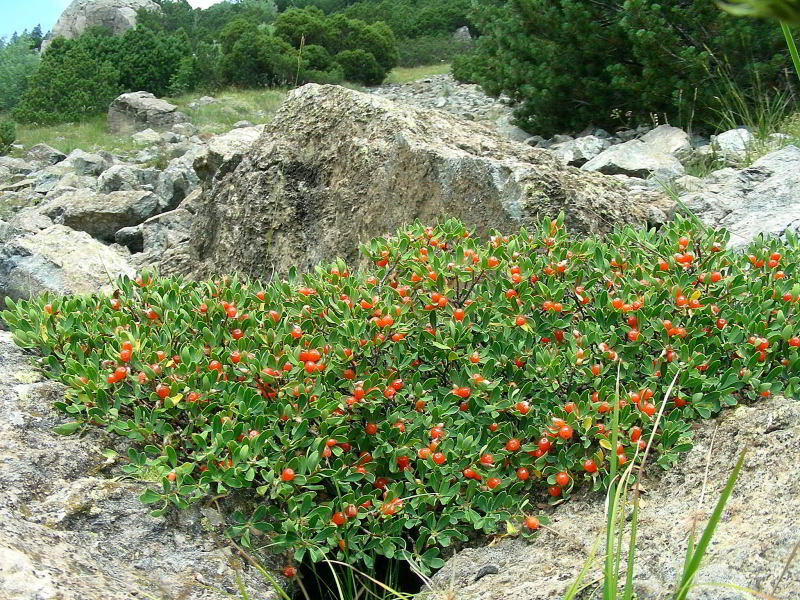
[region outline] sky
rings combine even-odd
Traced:
[[[26,29],[31,30],[39,23],[44,33],[48,32],[55,23],[63,10],[70,4],[72,0],[0,0],[0,37],[9,37],[14,31],[21,32]],[[222,0],[188,0],[194,8],[205,8]]]

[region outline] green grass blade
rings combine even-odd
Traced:
[[[791,32],[787,23],[782,21],[781,22],[781,28],[787,43],[792,60],[799,80],[800,80],[800,57]]]
[[[725,506],[730,496],[743,464],[747,451],[743,451],[740,456],[734,469],[730,476],[707,525],[701,537],[685,570],[676,596],[676,600],[685,600],[699,566],[722,515]]]
[[[631,530],[627,559],[626,580],[623,592],[623,600],[631,600],[633,596],[633,572],[635,560],[635,550],[639,502],[635,501],[634,503],[632,519]]]
[[[588,556],[575,580],[565,593],[564,600],[573,600],[580,590],[580,586],[583,580],[586,576],[591,565],[594,561],[596,555],[596,551],[600,538],[598,535],[590,551]]]
[[[612,428],[612,435],[610,457],[610,483],[607,498],[607,511],[606,552],[604,575],[604,600],[616,600],[617,582],[614,576],[614,524],[616,520],[616,499],[618,495],[617,485],[615,480],[617,471],[617,460],[616,449],[619,433],[619,401],[620,373],[621,365],[618,361]]]

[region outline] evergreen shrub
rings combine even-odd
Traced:
[[[621,125],[614,115],[631,112],[636,122],[650,125],[653,114],[685,128],[694,123],[696,129],[712,128],[720,106],[717,98],[722,92],[719,71],[727,72],[745,96],[756,86],[790,91],[795,83],[786,69],[791,65],[781,29],[771,22],[736,18],[720,10],[714,2],[696,2],[689,0],[665,0],[657,3],[646,0],[604,0],[592,3],[579,0],[479,0],[472,15],[481,33],[474,56],[456,61],[453,73],[462,80],[478,82],[492,95],[506,94],[521,104],[516,114],[519,124],[529,132],[545,135],[580,130],[590,124],[610,128]]]
[[[230,277],[198,282],[142,274],[135,280],[120,278],[111,296],[45,297],[12,302],[2,315],[19,346],[37,351],[44,372],[69,387],[56,406],[70,417],[57,431],[63,435],[101,426],[134,442],[123,471],[156,483],[140,496],[158,514],[236,492],[251,508],[234,514],[228,532],[246,546],[285,554],[287,562],[331,558],[373,566],[377,556],[411,558],[426,571],[442,566],[441,549],[479,533],[534,532],[545,519],[537,506],[558,503],[579,489],[604,490],[611,484],[611,455],[621,464],[638,461],[671,381],[677,380],[654,437],[655,463],[666,469],[691,447],[692,422],[741,403],[755,403],[773,393],[800,394],[800,283],[798,238],[756,240],[745,255],[727,249],[728,235],[679,218],[657,232],[622,229],[600,238],[569,238],[560,218],[511,235],[478,240],[460,222],[449,220],[434,228],[413,224],[361,247],[367,269],[352,272],[341,260],[267,284]],[[610,443],[612,408],[619,406],[618,445]]]

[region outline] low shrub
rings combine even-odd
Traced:
[[[8,303],[3,316],[19,346],[37,350],[46,373],[69,387],[58,407],[71,417],[60,434],[100,425],[139,444],[129,452],[126,473],[160,481],[140,499],[156,506],[155,515],[238,490],[250,490],[253,511],[236,513],[228,533],[247,547],[268,548],[296,561],[334,558],[372,566],[377,556],[409,558],[427,570],[442,566],[441,549],[481,532],[518,531],[531,535],[547,519],[534,507],[561,502],[578,488],[605,489],[612,483],[611,465],[629,463],[651,435],[656,409],[672,379],[678,377],[652,441],[655,462],[666,469],[690,448],[691,421],[781,391],[794,396],[800,391],[798,239],[756,241],[745,255],[725,248],[729,236],[680,217],[659,232],[622,229],[602,238],[572,239],[559,220],[482,242],[452,219],[435,228],[414,224],[360,248],[369,268],[354,273],[340,260],[301,276],[290,270],[287,280],[265,284],[233,277],[201,282],[150,276],[119,279],[112,296],[44,297]],[[613,410],[618,370],[621,384],[618,412]],[[620,436],[615,448],[611,443],[612,416]]]
[[[362,50],[359,49],[355,50],[347,50],[340,52],[335,56],[335,60],[340,66],[346,80],[356,83],[360,83],[364,85],[379,85],[384,79],[386,72],[378,63],[373,54]]]
[[[12,121],[0,121],[0,156],[8,154],[10,151],[12,146],[16,140],[16,124]]]
[[[736,66],[732,73],[734,85],[748,95],[753,81],[760,81],[765,89],[797,94],[797,82],[787,70],[791,63],[781,28],[772,22],[735,18],[721,11],[714,2],[687,2],[683,0],[592,2],[569,0],[511,0],[507,2],[477,0],[473,5],[473,15],[479,35],[476,53],[454,64],[454,76],[478,83],[491,95],[506,94],[517,103],[516,116],[521,128],[544,136],[582,129],[589,124],[609,128],[616,126],[615,111],[630,112],[635,124],[650,124],[652,114],[667,115],[670,122],[686,128],[680,117],[713,131],[719,96],[727,91],[720,85],[719,70],[728,64]]]

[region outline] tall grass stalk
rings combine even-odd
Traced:
[[[638,468],[633,489],[633,507],[625,568],[624,586],[620,595],[622,561],[621,557],[626,518],[625,514],[630,487],[630,481],[638,456],[638,448],[629,466],[620,475],[617,482],[617,452],[611,451],[609,474],[611,481],[606,498],[606,552],[604,560],[603,585],[603,600],[632,600],[634,595],[633,586],[633,572],[635,564],[635,551],[641,492],[640,484],[646,463],[652,447],[657,429],[680,373],[679,371],[670,383],[660,407]],[[718,585],[714,584],[695,584],[694,579],[735,484],[744,461],[746,452],[742,452],[725,486],[708,523],[696,545],[694,530],[690,533],[687,552],[682,573],[672,600],[686,600],[689,590],[698,585]],[[581,589],[581,584],[594,560],[596,543],[576,579],[564,595],[565,600],[573,600]],[[618,364],[615,400],[612,420],[613,426],[611,444],[612,449],[616,448],[619,432],[620,397],[619,393],[620,369]],[[772,600],[770,596],[763,593],[730,584],[718,584],[760,597]]]
[[[792,60],[799,80],[800,80],[800,57],[791,32],[789,26],[785,21],[781,21],[781,28],[787,43]]]

